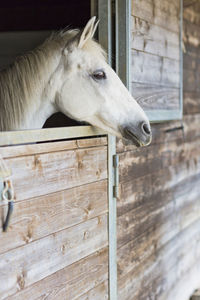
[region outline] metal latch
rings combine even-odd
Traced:
[[[117,154],[113,156],[113,164],[114,174],[113,189],[113,196],[114,198],[118,198],[119,196],[119,173],[118,169],[119,163],[119,157]]]

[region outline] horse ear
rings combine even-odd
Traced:
[[[98,25],[99,21],[98,20],[95,24],[96,18],[94,15],[88,22],[85,27],[81,33],[78,43],[78,48],[82,48],[86,42],[87,40],[92,39],[94,35]]]

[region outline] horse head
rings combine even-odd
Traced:
[[[62,52],[62,66],[63,70],[61,74],[61,85],[56,97],[56,103],[60,110],[67,115],[75,120],[87,122],[104,130],[116,136],[130,140],[137,146],[148,145],[151,141],[151,131],[149,121],[143,110],[129,92],[115,72],[106,61],[106,55],[104,51],[98,43],[93,38],[98,22],[95,21],[95,17],[92,17],[83,30],[75,34],[66,44]]]

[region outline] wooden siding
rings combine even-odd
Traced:
[[[179,0],[174,1],[166,0],[162,1],[158,0],[152,1],[148,0],[132,0],[131,31],[131,56],[132,60],[131,73],[131,92],[134,97],[146,111],[165,110],[180,110],[180,96],[179,92],[180,84],[180,45],[179,41],[180,29],[180,9]]]
[[[15,207],[8,232],[0,234],[0,299],[63,299],[69,300],[78,299],[91,299],[95,293],[99,299],[108,298],[108,208],[107,185],[107,138],[88,139],[7,147],[0,148],[0,152],[8,165],[12,168],[15,193]],[[1,215],[5,214],[7,206],[1,203],[0,207]]]
[[[200,83],[199,78],[200,70],[199,66],[200,56],[200,6],[198,1],[191,1],[192,5],[186,1],[184,8],[184,40],[186,51],[184,55],[184,116],[183,120],[184,132],[180,130],[181,122],[175,121],[152,125],[153,135],[153,141],[151,145],[145,148],[137,149],[130,145],[124,145],[120,139],[117,145],[120,161],[120,195],[118,202],[118,286],[119,300],[144,300],[148,299],[169,300],[189,300],[189,297],[200,284],[200,206],[200,136],[199,132],[200,116]],[[174,26],[176,18],[176,11],[175,2],[171,1],[172,5],[170,12],[166,1],[134,1],[138,6],[138,10],[143,14],[142,18],[152,20],[158,27],[161,22],[165,22],[164,28],[168,27],[176,33],[178,29]],[[151,3],[154,3],[154,19],[150,11]]]

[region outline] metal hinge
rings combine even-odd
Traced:
[[[113,188],[113,196],[114,198],[118,198],[119,196],[119,174],[118,170],[119,162],[119,157],[117,154],[113,156],[113,165],[114,173]]]

